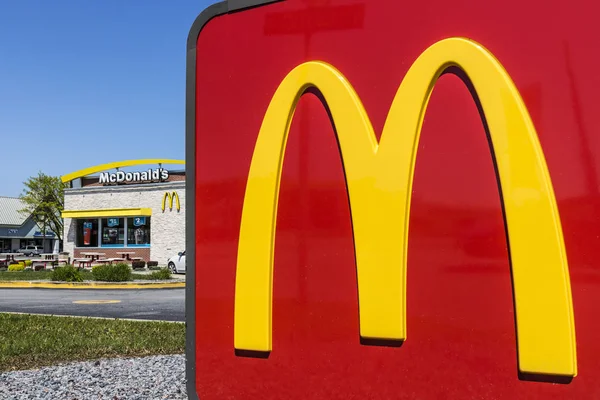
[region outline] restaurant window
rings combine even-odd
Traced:
[[[150,217],[146,216],[139,216],[135,217],[114,217],[90,219],[76,219],[77,234],[76,241],[76,247],[148,247],[150,244]]]
[[[150,245],[150,217],[141,216],[137,217],[127,217],[127,247],[137,247],[146,246]]]
[[[110,218],[104,218],[101,220],[102,228],[102,236],[101,247],[123,247],[125,244],[125,218],[112,217]]]
[[[76,230],[77,234],[76,239],[76,247],[98,247],[98,219],[78,219],[76,222]]]

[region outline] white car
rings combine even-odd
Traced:
[[[185,273],[186,269],[186,260],[185,249],[183,252],[179,252],[177,256],[172,256],[174,257],[169,258],[167,264],[172,273],[176,274],[181,272]]]
[[[43,250],[41,246],[29,245],[25,247],[18,250],[18,252],[24,254],[24,255],[29,257],[34,255],[38,256],[43,253]]]

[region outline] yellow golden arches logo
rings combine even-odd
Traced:
[[[162,211],[164,212],[165,211],[167,200],[169,203],[169,210],[172,211],[173,209],[173,201],[175,201],[176,205],[176,209],[179,213],[180,209],[180,201],[177,192],[173,191],[172,193],[166,192],[165,193],[163,197],[162,204]]]
[[[338,135],[347,183],[354,234],[358,288],[360,337],[393,340],[406,340],[406,278],[411,190],[422,120],[434,85],[441,74],[450,67],[458,68],[467,75],[480,101],[488,126],[499,175],[510,247],[516,319],[519,370],[524,373],[576,376],[577,370],[575,331],[569,273],[560,219],[551,181],[541,146],[527,110],[513,82],[499,61],[481,45],[465,38],[451,38],[437,42],[423,52],[409,69],[396,94],[378,143],[368,116],[357,94],[342,73],[324,62],[312,61],[297,66],[283,80],[274,95],[265,114],[255,147],[248,177],[240,229],[235,293],[234,346],[238,350],[272,351],[272,288],[277,206],[285,146],[293,113],[300,96],[310,87],[318,88],[327,103]]]

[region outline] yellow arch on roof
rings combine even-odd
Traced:
[[[117,168],[140,165],[159,164],[185,164],[185,160],[165,159],[140,159],[138,160],[128,160],[120,161],[97,165],[76,171],[62,176],[62,182],[68,182],[78,178],[90,175],[99,172]]]

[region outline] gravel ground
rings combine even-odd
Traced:
[[[118,400],[129,400],[187,399],[185,375],[185,355],[174,355],[172,356],[154,356],[139,358],[121,358],[65,364],[33,370],[9,372],[0,374],[0,399],[19,399],[93,400],[97,399]]]

